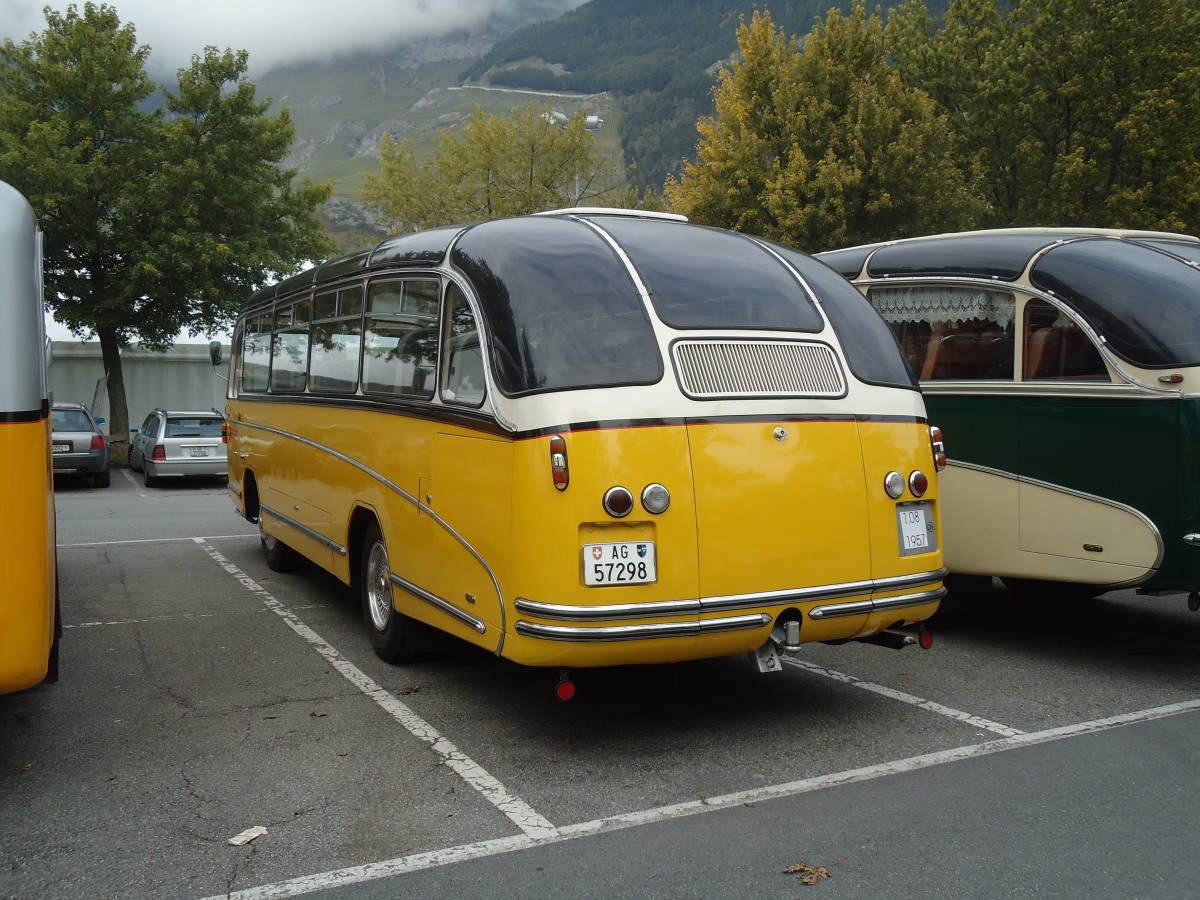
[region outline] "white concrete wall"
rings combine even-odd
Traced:
[[[229,346],[222,347],[222,365],[215,368],[211,365],[207,344],[179,344],[163,352],[153,352],[133,347],[121,351],[130,427],[138,427],[149,412],[157,407],[180,409],[215,409],[223,414],[229,354]],[[94,414],[106,420],[110,418],[99,342],[54,341],[48,373],[49,388],[54,401],[82,402],[92,407]]]

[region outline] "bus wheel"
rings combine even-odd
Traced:
[[[377,656],[386,662],[398,663],[410,656],[405,640],[408,623],[405,616],[395,610],[387,548],[378,525],[373,522],[365,531],[359,582],[364,618],[370,639]]]
[[[263,531],[260,517],[259,525],[260,531],[260,540],[267,565],[273,571],[282,573],[292,570],[296,563],[296,552],[283,542]]]

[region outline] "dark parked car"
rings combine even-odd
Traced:
[[[55,474],[73,474],[90,475],[96,487],[108,487],[110,483],[109,450],[107,441],[91,412],[83,403],[53,403],[51,410],[53,468]]]
[[[143,472],[146,487],[152,486],[161,479],[197,476],[224,477],[227,471],[226,448],[222,438],[223,416],[215,411],[174,411],[157,408],[147,416],[140,429],[131,434],[129,458],[130,469]]]

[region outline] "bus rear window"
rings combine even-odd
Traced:
[[[646,284],[659,317],[669,326],[680,329],[725,328],[820,332],[824,326],[822,318],[801,287],[783,265],[751,240],[725,232],[683,224],[610,216],[597,221],[616,238]]]
[[[619,258],[598,234],[582,223],[564,229],[562,221],[530,217],[485,223],[467,231],[452,250],[453,262],[474,284],[492,342],[490,351],[498,386],[503,393],[511,396],[544,391],[656,383],[664,371],[653,329],[637,291]]]

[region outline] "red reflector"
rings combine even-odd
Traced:
[[[165,453],[165,449],[163,445],[157,445],[153,448],[152,455],[152,460],[159,461],[165,461],[166,458]]]
[[[923,496],[928,489],[928,478],[920,471],[915,471],[910,474],[909,485],[914,496],[919,497]]]
[[[572,699],[575,693],[575,685],[570,680],[563,680],[557,684],[555,692],[558,699],[565,701]]]
[[[921,649],[926,650],[931,649],[933,642],[933,634],[927,631],[920,631],[918,638],[918,645]]]
[[[91,439],[91,450],[100,450],[105,448],[105,441],[103,436],[99,434],[94,434]]]

